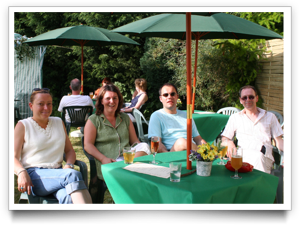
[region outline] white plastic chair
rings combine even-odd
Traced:
[[[145,124],[149,125],[148,122],[143,115],[139,110],[134,108],[133,110],[133,114],[135,118],[138,131],[138,137],[140,140],[141,141],[146,143],[150,142],[148,140],[148,134],[144,134],[143,127],[143,123],[147,123]]]
[[[234,107],[224,107],[226,108],[222,108],[217,111],[217,113],[228,115],[232,115],[232,114],[240,112],[240,110]]]
[[[234,107],[224,107],[226,108],[222,108],[217,111],[217,113],[226,115],[230,115],[229,116],[235,113],[241,112],[240,111],[240,110]],[[217,145],[217,139],[222,137],[220,135],[220,133],[217,138],[214,141],[214,145]],[[222,131],[221,132],[222,134]]]
[[[283,117],[279,112],[273,111],[267,111],[270,112],[274,114],[275,114],[275,115],[277,118],[282,128],[284,124]]]

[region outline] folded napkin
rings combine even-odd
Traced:
[[[137,163],[131,164],[123,168],[124,169],[134,172],[146,174],[163,178],[169,178],[170,176],[170,171],[169,167],[158,166],[156,165],[144,163],[139,162],[135,162]]]
[[[239,173],[243,173],[250,172],[253,170],[253,166],[250,164],[245,162],[244,161],[242,166],[238,171]],[[232,171],[236,171],[235,170],[231,165],[231,161],[227,161],[227,162],[225,166],[228,170]]]

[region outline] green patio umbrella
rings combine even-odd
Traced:
[[[47,32],[37,36],[30,39],[24,42],[31,46],[44,45],[72,46],[81,46],[81,90],[83,93],[83,46],[97,46],[116,45],[131,44],[138,45],[140,44],[127,37],[117,33],[113,33],[106,29],[97,27],[93,27],[84,25],[75,26],[60,28]]]
[[[201,39],[267,39],[283,38],[280,35],[268,29],[250,21],[229,14],[221,13],[195,13],[201,16],[193,15],[191,17],[191,25],[192,39],[196,40],[195,62],[194,75],[194,88],[195,90],[198,44],[198,40]],[[142,37],[159,37],[186,40],[186,16],[181,14],[160,14],[139,20],[112,30],[113,32],[117,32],[123,34],[130,34]],[[194,111],[194,99],[195,93],[193,89],[193,98],[192,111]]]
[[[117,32],[123,34],[130,34],[143,37],[154,37],[171,38],[185,40],[187,41],[187,92],[187,149],[191,149],[191,127],[192,113],[194,110],[196,75],[198,45],[198,41],[200,38],[205,39],[267,39],[283,38],[282,36],[266,28],[252,22],[229,14],[221,13],[209,13],[202,12],[194,13],[180,13],[167,14],[162,14],[146,18],[120,27],[113,30],[113,32]],[[196,46],[193,93],[193,104],[191,101],[191,39],[196,40]],[[188,160],[189,151],[187,151],[187,169],[191,169],[191,164]],[[195,14],[192,17],[191,14]]]

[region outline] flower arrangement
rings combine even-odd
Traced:
[[[207,143],[198,146],[198,151],[190,150],[189,160],[191,161],[198,160],[196,161],[201,161],[210,162],[219,157],[220,154],[217,152],[221,149],[218,148],[224,148],[222,147],[218,147],[212,144]]]

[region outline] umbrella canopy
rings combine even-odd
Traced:
[[[194,110],[196,76],[198,41],[200,38],[205,39],[267,39],[283,38],[282,36],[266,28],[247,20],[229,14],[221,13],[192,13],[197,15],[192,16],[190,12],[185,15],[175,13],[173,14],[162,14],[149,17],[120,27],[111,31],[126,34],[132,34],[143,37],[155,37],[172,38],[186,40],[187,58],[187,149],[191,149],[191,125],[192,113]],[[194,71],[193,105],[191,103],[191,39],[196,40],[196,49]],[[191,169],[191,164],[188,159],[189,150],[187,152],[187,169]]]
[[[113,33],[106,29],[97,27],[93,27],[84,25],[78,25],[80,26],[75,26],[56,29],[42,34],[28,40],[25,43],[32,46],[41,45],[48,45],[71,46],[81,46],[81,90],[83,93],[83,46],[99,46],[116,45],[131,44],[138,45],[140,44],[129,38],[117,33]]]
[[[229,14],[221,13],[216,13],[209,16],[203,16],[191,15],[191,25],[192,39],[197,39],[197,32],[203,32],[201,38],[208,39],[266,39],[283,38],[280,35],[268,29],[250,21]],[[112,30],[112,32],[117,32],[123,34],[132,34],[144,37],[156,37],[171,38],[185,40],[186,38],[186,24],[185,15],[179,14],[160,14],[136,21]]]

